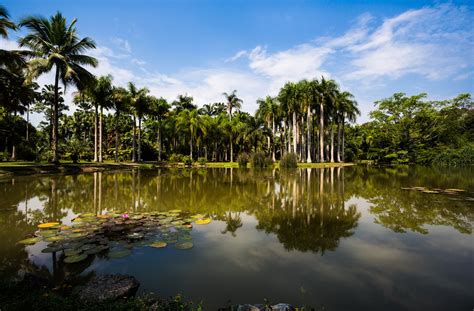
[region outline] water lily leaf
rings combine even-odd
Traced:
[[[52,242],[64,240],[66,238],[63,236],[50,236],[52,237],[48,237],[44,239],[45,241]]]
[[[193,243],[191,242],[179,242],[181,243],[177,243],[173,246],[175,246],[175,248],[183,250],[192,248],[193,247]]]
[[[70,256],[65,258],[64,261],[66,263],[76,263],[84,260],[89,256],[86,254],[82,254],[80,255]]]
[[[445,189],[445,191],[450,192],[463,192],[466,190],[460,189],[452,188],[450,189]]]
[[[41,230],[37,233],[43,237],[47,238],[48,237],[54,236],[59,232],[55,230]]]
[[[191,216],[191,218],[196,219],[201,219],[205,217],[206,216],[201,214],[198,214]]]
[[[148,245],[155,248],[163,248],[167,246],[167,243],[163,241],[158,241],[154,242]]]
[[[178,214],[181,213],[181,210],[179,209],[174,209],[167,211],[170,213]]]
[[[209,218],[205,218],[203,219],[199,219],[195,221],[196,224],[201,225],[205,225],[211,223],[211,219]]]
[[[64,248],[57,246],[55,247],[48,247],[42,250],[42,253],[52,253],[61,251]]]
[[[19,244],[32,245],[42,240],[40,239],[42,238],[36,237],[32,238],[29,238],[22,240],[18,242]]]
[[[76,256],[80,254],[81,254],[82,251],[79,249],[65,249],[64,252],[65,256],[68,257],[72,256]]]
[[[131,254],[131,251],[127,249],[123,249],[125,250],[119,250],[111,251],[108,253],[108,257],[111,258],[120,258],[128,256]]]
[[[38,225],[38,228],[43,229],[51,228],[59,225],[59,223],[57,222],[50,222],[48,223],[43,223]]]

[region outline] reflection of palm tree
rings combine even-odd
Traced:
[[[231,233],[233,237],[236,237],[236,233],[237,229],[243,226],[242,221],[240,216],[240,212],[237,212],[234,217],[230,211],[226,214],[225,220],[226,222],[226,228],[220,233],[225,234],[229,231]]]

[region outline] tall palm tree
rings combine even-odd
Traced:
[[[137,161],[136,143],[137,139],[136,130],[136,119],[138,118],[139,123],[138,144],[138,161],[142,160],[141,159],[141,136],[140,132],[141,128],[141,121],[144,115],[147,111],[149,101],[147,100],[148,89],[144,88],[138,89],[133,82],[129,82],[128,86],[128,90],[132,99],[130,103],[133,110],[133,128],[132,151],[132,161],[135,162]]]
[[[319,112],[320,122],[319,126],[320,162],[326,162],[325,156],[324,147],[324,128],[325,120],[328,116],[328,112],[324,109],[329,110],[331,106],[334,102],[337,91],[337,85],[334,80],[326,80],[323,76],[319,85],[320,92],[321,94],[321,98],[319,102]]]
[[[98,161],[101,162],[103,161],[103,154],[102,150],[103,146],[103,108],[107,109],[112,107],[113,103],[112,99],[113,93],[112,80],[112,76],[108,75],[109,76],[102,76],[97,79],[92,83],[89,91],[89,95],[92,99],[95,107],[96,117],[97,121],[97,114],[98,106],[100,109],[99,117],[98,150]],[[97,142],[97,138],[95,141]]]
[[[159,98],[151,97],[150,108],[149,114],[153,117],[156,126],[157,140],[158,157],[158,161],[161,161],[162,157],[162,129],[164,120],[169,111],[170,106],[164,98]]]
[[[128,91],[124,88],[120,87],[115,87],[117,88],[113,88],[112,95],[112,106],[115,111],[115,162],[118,162],[119,136],[119,122],[121,114],[129,110],[130,108],[131,97]]]
[[[60,79],[65,88],[68,84],[77,85],[93,78],[93,75],[82,65],[97,66],[97,60],[90,56],[83,54],[86,50],[97,47],[93,40],[87,37],[80,39],[77,34],[75,25],[77,20],[75,19],[68,25],[64,16],[58,12],[49,19],[43,17],[31,16],[22,20],[19,25],[28,29],[29,33],[25,36],[19,39],[19,43],[21,47],[28,47],[31,51],[33,55],[29,63],[29,68],[32,79],[55,68],[55,90],[53,116],[53,141],[52,150],[54,163],[59,163],[58,146],[58,111],[59,99],[58,92]]]
[[[242,99],[238,98],[236,94],[236,92],[238,91],[234,90],[229,94],[225,92],[224,91],[223,95],[226,99],[227,110],[229,115],[229,119],[232,119],[232,110],[236,109],[237,110],[241,109],[242,103],[243,103]]]
[[[338,132],[338,156],[337,158],[338,162],[346,160],[344,156],[345,152],[345,122],[346,118],[349,122],[355,122],[357,115],[360,115],[360,112],[357,106],[357,102],[355,101],[354,96],[349,92],[345,91],[340,93],[337,99],[338,111],[339,115]],[[341,139],[341,134],[342,136],[342,142]]]

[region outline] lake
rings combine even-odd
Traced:
[[[141,282],[139,293],[153,292],[165,297],[181,293],[187,299],[203,302],[204,307],[211,310],[230,304],[245,303],[284,302],[299,306],[305,305],[327,310],[381,309],[388,310],[472,310],[474,299],[473,225],[474,221],[474,172],[473,168],[453,170],[419,167],[371,167],[356,166],[344,168],[281,170],[219,169],[172,169],[111,171],[72,175],[3,177],[0,181],[0,278],[17,278],[26,272],[34,272],[52,279],[59,284],[79,282],[93,274],[131,274]],[[42,253],[48,242],[43,241],[27,246],[17,243],[39,230],[36,225],[56,220],[67,226],[75,225],[80,214],[84,218],[100,215],[136,219],[143,222],[142,217],[159,217],[139,227],[137,241],[118,239],[106,242],[130,251],[127,257],[112,258],[105,249],[77,263],[63,263],[63,252]],[[157,234],[165,235],[169,245],[163,248],[150,247],[147,243]],[[213,220],[209,223],[201,225],[191,222],[196,213]],[[182,238],[192,242],[193,248],[182,249],[172,246]],[[166,225],[157,233],[148,227],[155,225],[160,228],[166,220]],[[177,231],[172,224],[184,229],[189,222],[193,228]],[[104,220],[90,220],[95,226]]]

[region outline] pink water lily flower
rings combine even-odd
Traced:
[[[130,217],[129,216],[128,214],[124,214],[123,213],[122,218],[126,219]]]

